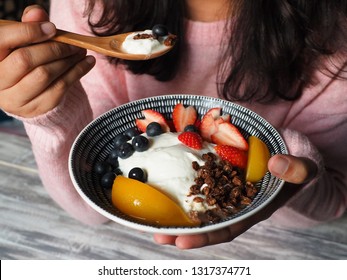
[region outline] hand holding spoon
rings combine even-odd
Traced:
[[[68,44],[87,49],[91,50],[104,55],[118,58],[128,60],[146,60],[156,58],[163,55],[168,52],[173,48],[174,44],[171,45],[149,54],[137,54],[129,53],[125,52],[122,48],[122,44],[127,36],[134,33],[139,33],[137,32],[132,32],[115,35],[111,36],[101,37],[88,36],[57,29],[57,33],[51,40]],[[18,23],[16,21],[4,20],[0,20],[0,26],[3,25]]]

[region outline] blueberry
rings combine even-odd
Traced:
[[[125,135],[131,139],[136,136],[140,134],[140,132],[136,127],[132,127],[128,129],[124,132],[124,136]]]
[[[193,132],[198,133],[198,128],[194,125],[187,125],[184,129],[185,132]]]
[[[113,153],[109,155],[106,161],[110,164],[113,168],[114,169],[119,167],[118,156],[118,152],[117,150],[113,150],[112,152]],[[113,156],[116,155],[115,157]]]
[[[139,136],[135,136],[132,141],[132,144],[135,150],[136,151],[141,152],[146,151],[149,147],[149,139],[142,135],[137,135]]]
[[[100,183],[103,188],[107,189],[111,189],[113,185],[113,183],[116,177],[116,174],[112,172],[107,172],[109,173],[105,173],[102,177]]]
[[[118,156],[118,149],[113,149],[109,154],[106,160],[113,168],[114,169],[119,167]]]
[[[156,25],[152,28],[152,32],[155,37],[160,37],[169,35],[168,34],[168,30],[166,26],[162,24],[158,24]]]
[[[122,144],[117,148],[117,153],[119,158],[125,159],[129,157],[134,153],[134,149],[132,145],[130,143],[126,142]]]
[[[152,122],[147,125],[146,132],[148,136],[156,136],[162,134],[163,132],[162,128],[160,124],[156,122]]]
[[[99,161],[101,162],[97,162],[94,166],[94,170],[97,174],[102,175],[108,172],[112,171],[112,167],[109,163],[104,161]]]
[[[136,168],[132,168],[129,172],[128,176],[129,178],[137,180],[142,182],[146,182],[146,175],[143,169],[142,169],[138,167],[134,167]]]
[[[108,156],[109,159],[117,159],[118,157],[118,148],[116,148],[112,150],[111,151]]]
[[[127,135],[123,134],[119,134],[114,138],[113,143],[115,148],[119,147],[122,144],[130,140],[131,138],[130,139]]]

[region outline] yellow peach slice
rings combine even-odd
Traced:
[[[115,207],[125,214],[141,221],[147,224],[151,224],[163,226],[196,226],[197,224],[192,221],[186,214],[180,206],[167,196],[161,192],[147,184],[143,183],[139,181],[121,176],[117,176],[112,187],[112,202]]]
[[[246,180],[254,183],[262,179],[268,170],[267,164],[270,157],[270,153],[268,148],[266,144],[256,136],[250,136],[248,139],[249,147],[248,154],[248,158],[246,170]]]

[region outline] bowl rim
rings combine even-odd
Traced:
[[[145,102],[155,101],[159,99],[185,99],[194,98],[218,103],[224,106],[230,106],[231,103],[236,108],[244,110],[257,117],[260,121],[264,123],[276,133],[276,138],[280,141],[283,148],[282,154],[288,154],[288,149],[281,135],[271,124],[258,114],[251,110],[243,106],[236,103],[215,97],[203,96],[191,94],[167,94],[134,100],[113,108],[100,115],[87,124],[79,133],[74,140],[69,152],[68,163],[68,169],[71,180],[75,189],[87,205],[88,205],[100,214],[110,220],[127,227],[144,232],[151,233],[173,235],[188,235],[204,233],[218,230],[230,226],[248,218],[269,205],[281,190],[285,182],[283,179],[277,178],[279,182],[277,188],[272,192],[271,196],[255,208],[241,215],[219,223],[207,225],[200,227],[162,227],[138,223],[130,220],[126,220],[116,216],[102,208],[87,196],[79,185],[75,177],[73,166],[73,158],[76,146],[80,140],[81,136],[85,134],[95,123],[100,121],[114,111],[121,110],[130,106],[139,104]]]

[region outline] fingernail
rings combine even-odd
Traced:
[[[95,58],[92,56],[87,56],[86,58],[86,62],[89,64],[94,64],[95,62]]]
[[[280,176],[285,174],[287,171],[289,167],[289,160],[286,158],[281,156],[277,158],[275,163],[272,168],[272,172],[275,173]]]
[[[23,15],[26,15],[32,8],[33,7],[29,6],[25,8],[23,12]]]
[[[36,4],[34,4],[29,6],[28,6],[24,9],[23,14],[24,15],[25,15],[32,10],[36,10],[38,9],[42,10],[43,9],[40,5]]]
[[[42,32],[46,35],[54,35],[55,33],[56,28],[55,28],[54,24],[53,24],[49,22],[44,22],[46,23],[41,24],[41,28]]]

